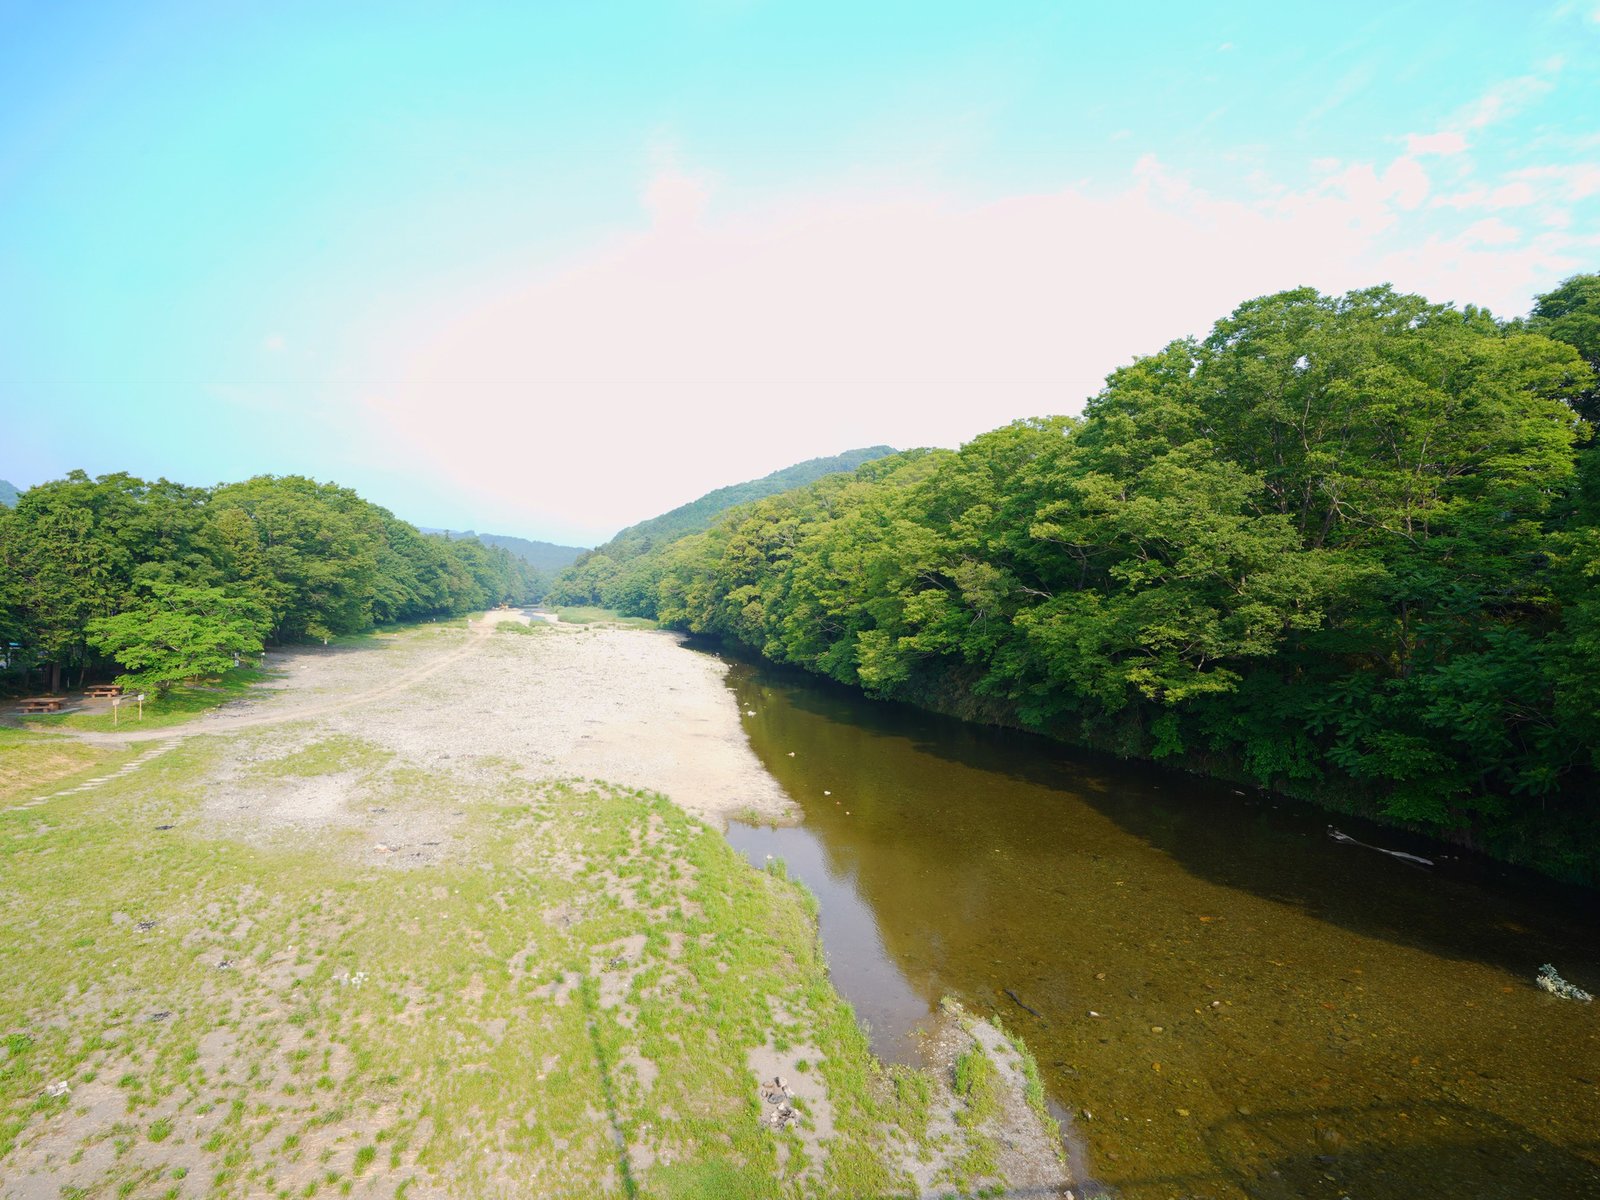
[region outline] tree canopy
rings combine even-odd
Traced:
[[[154,685],[191,660],[202,675],[254,639],[284,642],[362,632],[376,624],[455,614],[500,603],[536,599],[540,587],[532,569],[506,552],[463,540],[425,535],[348,489],[296,476],[265,476],[208,489],[114,474],[93,478],[74,472],[23,492],[15,508],[0,508],[0,635],[18,648],[7,656],[15,666],[47,668],[54,686],[64,672],[109,669],[114,661]]]
[[[716,526],[634,558],[606,584],[623,609],[721,638],[865,690],[1125,754],[1165,759],[1425,829],[1566,874],[1594,878],[1600,811],[1592,797],[1600,736],[1600,535],[1584,497],[1592,453],[1583,407],[1595,388],[1591,336],[1600,276],[1568,281],[1521,323],[1376,287],[1332,298],[1304,288],[1245,302],[1202,339],[1179,340],[1114,372],[1080,417],[1018,421],[953,451],[907,453],[730,511]]]

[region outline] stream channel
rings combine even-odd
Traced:
[[[776,856],[819,897],[821,932],[833,977],[885,1060],[918,1063],[918,1032],[946,994],[1022,1035],[1039,1061],[1050,1097],[1087,1149],[1093,1178],[1126,1200],[1182,1197],[1382,1200],[1600,1197],[1600,1005],[1561,1000],[1533,986],[1543,962],[1591,992],[1600,992],[1600,908],[1593,894],[1540,885],[1418,839],[1289,801],[1168,772],[1078,754],[1039,738],[964,724],[757,666],[736,664],[729,678],[755,751],[804,811],[796,827],[729,826],[729,840],[756,864]],[[1361,842],[1435,859],[1432,869],[1329,836],[1330,823]]]

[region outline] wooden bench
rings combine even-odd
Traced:
[[[99,684],[90,686],[85,689],[84,694],[87,698],[104,699],[120,696],[123,690],[120,686],[112,684]]]
[[[20,712],[26,715],[59,712],[62,706],[63,700],[59,697],[35,697],[22,699],[18,703]]]

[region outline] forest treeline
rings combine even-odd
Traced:
[[[1262,785],[1440,835],[1568,878],[1600,883],[1600,459],[1589,422],[1599,416],[1600,276],[1582,276],[1540,299],[1532,317],[1509,322],[1380,287],[1334,298],[1301,289],[1246,302],[1202,340],[1180,340],[1113,373],[1079,418],[1028,419],[980,436],[957,451],[911,451],[733,511],[712,529],[652,550],[600,591],[603,601],[890,698]]]
[[[121,672],[136,682],[162,688],[194,675],[214,673],[268,642],[293,642],[363,632],[378,624],[458,614],[506,602],[527,602],[542,594],[544,583],[525,562],[500,549],[423,533],[348,489],[295,476],[265,476],[208,489],[114,473],[96,478],[77,472],[22,492],[14,508],[0,508],[0,634],[12,679],[58,687],[68,677]]]
[[[896,453],[893,447],[881,445],[851,450],[832,456],[807,460],[756,479],[716,489],[684,505],[621,530],[601,546],[581,554],[571,568],[560,573],[549,597],[553,603],[582,605],[605,603],[607,607],[649,608],[657,572],[647,556],[681,537],[708,529],[729,509],[805,485],[831,474],[852,471],[866,462]]]

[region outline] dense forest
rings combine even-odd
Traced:
[[[632,563],[630,586],[609,594],[625,610],[728,641],[881,696],[1258,784],[1433,833],[1573,880],[1600,881],[1600,455],[1589,422],[1600,415],[1600,276],[1582,276],[1540,298],[1531,318],[1511,321],[1378,288],[1330,298],[1304,288],[1247,302],[1200,340],[1180,340],[1113,373],[1079,418],[1021,420],[952,451],[912,451],[731,511],[713,528],[656,548]]]
[[[599,604],[611,608],[645,609],[651,606],[650,592],[655,582],[654,567],[643,558],[686,535],[709,529],[727,510],[803,486],[832,474],[852,471],[867,462],[896,453],[893,447],[882,445],[846,451],[838,455],[807,460],[756,479],[720,488],[661,515],[623,529],[604,544],[578,558],[573,567],[560,575],[550,593],[552,601],[568,604]]]
[[[122,672],[138,684],[164,688],[186,677],[215,673],[267,643],[321,639],[368,630],[376,624],[448,615],[537,598],[539,578],[522,560],[474,541],[428,536],[347,489],[298,477],[261,477],[208,489],[117,474],[94,478],[75,472],[23,492],[14,508],[0,508],[0,640],[8,649],[6,678],[16,687],[40,680],[55,689],[70,675]]]

